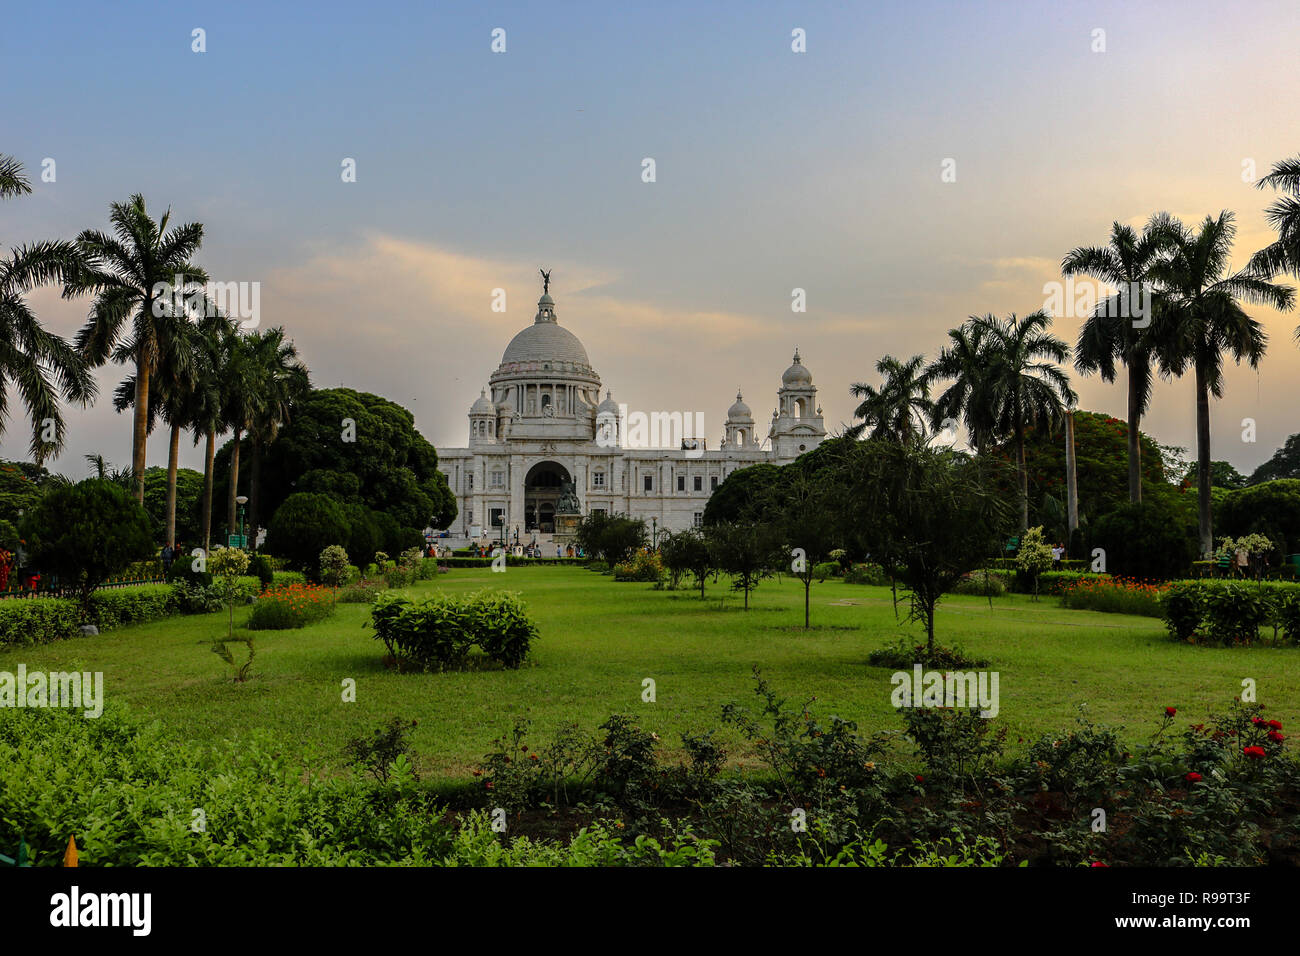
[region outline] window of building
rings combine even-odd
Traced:
[[[702,527],[703,512],[695,512],[693,516],[693,526],[697,528]]]
[[[602,471],[594,471],[592,477],[592,484],[594,488],[605,488],[605,473]]]
[[[703,488],[703,477],[698,475],[693,477],[693,491],[700,492]]]
[[[711,476],[711,490],[715,491],[718,487],[719,482],[719,478],[716,476]]]
[[[500,488],[504,487],[504,473],[499,470],[494,470],[491,474],[490,486],[493,488]]]
[[[685,476],[677,476],[677,489],[680,493],[685,491]]]
[[[643,477],[643,483],[644,491],[648,493],[653,490],[653,476],[648,474]]]
[[[493,527],[498,527],[502,525],[504,521],[504,508],[491,508],[489,511],[489,524]]]
[[[592,508],[591,513],[594,516],[600,516],[602,517],[606,515],[606,509],[602,508]]]
[[[471,473],[466,475],[467,481],[467,490],[472,492],[474,485],[473,474]]]

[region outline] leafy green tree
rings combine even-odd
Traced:
[[[31,454],[38,464],[64,447],[66,426],[59,400],[87,406],[96,396],[97,385],[81,355],[66,340],[43,329],[25,297],[33,290],[47,284],[63,282],[80,268],[80,256],[76,244],[64,241],[46,241],[15,247],[0,262],[0,341],[5,345],[0,351],[0,436],[8,420],[10,392],[14,390],[25,408],[32,427]],[[0,199],[31,193],[31,187],[21,164],[11,156],[0,154]],[[48,435],[46,423],[53,423],[53,436]]]
[[[841,486],[823,476],[815,476],[804,470],[788,467],[782,471],[784,480],[780,489],[779,501],[773,503],[770,512],[775,514],[775,521],[770,525],[783,539],[791,573],[803,584],[805,592],[805,629],[810,627],[810,590],[816,575],[816,565],[828,559],[831,551],[839,548],[843,539],[842,528],[836,506],[842,494]],[[877,440],[895,440],[892,436]]]
[[[52,487],[24,517],[21,531],[27,541],[32,565],[45,572],[57,575],[62,586],[74,589],[78,593],[83,615],[88,611],[91,594],[111,576],[121,572],[131,563],[151,557],[154,549],[149,517],[142,506],[121,486],[106,480],[88,479],[79,483]]]
[[[1118,362],[1127,368],[1128,484],[1130,501],[1141,501],[1142,485],[1140,422],[1150,403],[1153,378],[1153,356],[1162,353],[1160,336],[1165,326],[1154,314],[1146,315],[1147,323],[1138,324],[1132,293],[1153,290],[1151,271],[1163,255],[1166,216],[1154,216],[1140,235],[1132,227],[1114,222],[1108,247],[1078,247],[1065,256],[1061,268],[1064,276],[1087,275],[1119,290],[1100,303],[1081,328],[1075,351],[1075,368],[1084,375],[1099,373],[1105,382],[1115,382]]]
[[[659,549],[665,566],[676,575],[687,573],[692,575],[699,590],[701,599],[705,597],[705,586],[708,577],[715,569],[704,532],[699,528],[691,528],[661,536]]]
[[[403,407],[382,397],[345,388],[311,390],[294,405],[291,419],[280,428],[277,439],[265,449],[261,479],[262,511],[272,514],[291,493],[306,490],[333,496],[342,504],[358,504],[393,518],[403,539],[421,542],[424,526],[447,527],[454,521],[458,509],[443,474],[437,469],[437,453],[414,426],[414,416]],[[217,455],[217,471],[220,476],[233,453],[233,441]],[[399,553],[403,548],[385,547],[391,553]]]
[[[0,460],[0,520],[6,520],[15,525],[20,524],[24,513],[37,503],[48,486],[60,483],[56,476],[52,476],[43,466],[28,462]]]
[[[1259,466],[1251,475],[1248,483],[1253,485],[1284,478],[1300,478],[1300,433],[1288,437],[1282,446],[1272,455],[1270,459]]]
[[[579,523],[575,531],[575,543],[594,560],[603,561],[611,567],[629,560],[638,551],[646,547],[649,537],[644,520],[616,513],[593,512],[584,517]]]
[[[971,457],[947,448],[933,448],[922,444],[866,441],[844,450],[839,467],[843,492],[839,497],[842,520],[857,530],[872,559],[889,570],[910,595],[910,618],[926,627],[928,658],[935,659],[935,607],[960,578],[998,552],[1014,522],[1013,513],[998,485],[1006,465],[986,456]]]
[[[1219,515],[1227,534],[1239,536],[1259,531],[1283,539],[1288,554],[1300,552],[1300,479],[1279,479],[1229,492],[1220,503]]]
[[[749,596],[762,580],[772,575],[783,559],[781,544],[769,525],[753,521],[722,522],[706,527],[705,534],[713,565],[731,576],[731,589],[743,592],[745,610],[749,609]]]
[[[91,229],[81,232],[76,243],[85,265],[65,281],[65,295],[94,294],[90,318],[77,336],[77,348],[90,364],[100,366],[111,358],[116,362],[135,361],[135,395],[132,405],[134,410],[131,469],[136,481],[136,500],[143,502],[151,380],[166,360],[184,361],[186,353],[179,343],[184,339],[190,318],[185,308],[160,289],[173,289],[179,277],[181,286],[207,282],[207,273],[189,261],[202,244],[203,225],[191,222],[169,231],[170,210],[156,223],[148,213],[143,197],[136,193],[125,204],[113,202],[110,211],[113,235]]]
[[[201,547],[203,543],[200,520],[204,480],[203,474],[192,469],[178,468],[173,481],[169,477],[167,468],[151,467],[146,470],[144,507],[150,517],[155,539],[174,544],[180,540],[193,547]],[[169,511],[173,514],[174,531],[169,540],[167,529]],[[175,489],[169,505],[169,485]]]
[[[845,431],[847,437],[857,438],[869,431],[872,437],[904,442],[925,434],[927,422],[934,410],[934,403],[930,397],[930,376],[925,368],[923,355],[916,355],[904,362],[886,354],[876,363],[876,371],[885,378],[880,388],[859,382],[850,386],[851,395],[862,400],[852,415],[860,421]]]
[[[1196,552],[1195,541],[1195,523],[1189,513],[1172,507],[1168,501],[1153,497],[1138,503],[1127,503],[1121,505],[1092,524],[1089,535],[1089,549],[1102,548],[1105,558],[1105,571],[1113,574],[1142,579],[1165,580],[1187,576]]]
[[[1033,581],[1033,599],[1037,601],[1039,579],[1042,573],[1050,569],[1053,563],[1052,549],[1044,539],[1042,527],[1034,527],[1027,530],[1022,534],[1016,556],[1016,567]]]
[[[1223,396],[1223,365],[1225,354],[1256,367],[1265,353],[1267,337],[1261,325],[1248,315],[1240,303],[1263,304],[1286,311],[1293,305],[1294,289],[1273,284],[1250,269],[1230,274],[1229,261],[1236,230],[1232,212],[1222,211],[1217,218],[1208,215],[1196,231],[1173,219],[1162,230],[1170,251],[1168,257],[1151,270],[1163,294],[1171,336],[1167,358],[1171,374],[1181,375],[1190,367],[1195,377],[1197,440],[1199,548],[1203,556],[1213,552],[1211,487],[1210,396]]]
[[[1083,525],[1130,499],[1127,489],[1128,443],[1129,429],[1123,420],[1101,413],[1078,410],[1074,413],[1077,488],[1080,519]],[[1045,509],[1047,498],[1063,503],[1066,496],[1066,466],[1064,438],[1060,431],[1034,425],[1025,431],[1025,465],[1032,501],[1030,524],[1053,524]],[[1160,446],[1146,434],[1138,432],[1144,496],[1160,493],[1169,483]],[[987,453],[1011,466],[1006,494],[1014,498],[1015,461],[1016,451],[1011,440],[988,447]],[[1064,534],[1063,524],[1058,533]]]
[[[1238,472],[1230,462],[1218,460],[1211,462],[1211,478],[1212,486],[1230,489],[1237,489],[1246,486],[1246,478]],[[1190,487],[1196,487],[1198,480],[1198,468],[1194,466],[1183,475],[1183,481]]]
[[[269,526],[265,548],[271,553],[284,558],[293,567],[315,577],[321,552],[330,545],[341,545],[349,540],[350,530],[345,513],[340,505],[326,496],[304,492],[292,494],[276,511]]]
[[[774,465],[762,463],[733,470],[723,481],[706,502],[703,517],[704,525],[742,520],[754,517],[756,507],[762,502],[768,500],[771,488],[779,482],[779,467]]]

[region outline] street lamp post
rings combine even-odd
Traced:
[[[248,496],[241,495],[236,497],[236,502],[239,506],[239,546],[247,551],[248,545],[245,526],[245,507],[248,501]]]
[[[657,517],[652,517],[652,548],[657,550]]]

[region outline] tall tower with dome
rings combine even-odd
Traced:
[[[659,530],[676,530],[700,524],[708,496],[736,469],[763,462],[783,464],[814,448],[826,436],[811,375],[796,350],[793,363],[782,376],[771,427],[763,438],[739,389],[724,421],[720,443],[713,449],[701,435],[676,447],[659,447],[642,439],[645,430],[627,426],[637,412],[619,404],[602,382],[577,335],[560,324],[556,304],[549,291],[549,273],[543,272],[545,283],[532,323],[515,334],[469,410],[469,440],[465,448],[439,448],[439,465],[459,503],[459,513],[448,533],[450,545],[497,540],[563,547],[574,517],[597,511],[625,513],[642,518]],[[682,411],[645,409],[642,414],[682,420]]]

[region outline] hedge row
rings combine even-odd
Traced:
[[[199,613],[215,610],[221,604],[214,589],[179,582],[175,585],[151,584],[97,591],[91,594],[89,613],[85,622],[103,630],[158,620],[177,613]],[[15,598],[0,600],[0,646],[32,646],[78,636],[83,623],[77,601],[69,598]],[[257,578],[244,577],[237,580],[244,599],[250,599],[258,593],[260,583]]]

